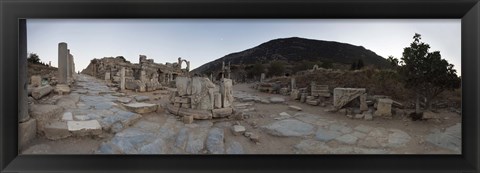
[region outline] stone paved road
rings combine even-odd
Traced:
[[[165,119],[161,122],[151,121],[146,116],[131,112],[124,108],[122,104],[149,100],[142,97],[130,96],[115,91],[110,88],[102,81],[86,75],[79,75],[70,95],[54,98],[56,104],[64,109],[63,122],[98,122],[103,133],[110,133],[114,135],[96,148],[94,153],[99,154],[230,154],[256,154],[254,149],[255,145],[246,145],[245,141],[252,143],[260,138],[260,144],[268,135],[269,142],[281,144],[284,138],[292,138],[295,143],[289,147],[292,151],[287,153],[310,154],[383,154],[392,153],[397,154],[395,150],[415,142],[410,134],[399,129],[391,128],[374,127],[365,125],[352,125],[325,117],[320,114],[313,114],[306,112],[300,112],[290,115],[283,111],[269,123],[259,126],[259,134],[250,134],[244,138],[249,140],[239,140],[239,136],[233,137],[229,134],[233,123],[214,123],[209,120],[197,120],[192,124],[185,124],[176,117],[165,112],[160,112],[152,116]],[[450,150],[459,151],[459,142],[461,138],[458,134],[461,127],[457,125],[442,132],[437,132],[427,137],[426,141]],[[245,92],[233,92],[236,99],[235,105],[243,111],[256,112],[251,107],[255,104],[282,104],[283,100],[275,97],[265,98],[258,96],[251,95]],[[79,131],[85,135],[93,135],[87,130]],[[274,103],[270,100],[282,100],[278,103]]]

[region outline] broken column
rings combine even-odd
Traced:
[[[232,86],[233,88],[232,80],[230,79],[224,79],[221,83],[220,89],[220,93],[222,96],[222,107],[224,108],[231,107],[232,102],[233,104],[234,97],[233,99],[233,95]]]
[[[120,79],[120,88],[121,90],[125,90],[125,67],[122,67],[121,69],[120,76],[121,74]]]
[[[261,73],[260,82],[263,82],[265,79],[265,73]]]

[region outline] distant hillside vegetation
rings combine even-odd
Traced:
[[[291,69],[301,63],[309,63],[311,68],[314,64],[310,62],[326,62],[330,64],[334,64],[333,68],[343,65],[350,68],[350,64],[362,60],[365,66],[372,66],[379,68],[390,68],[388,61],[374,52],[367,49],[361,46],[357,46],[349,44],[330,41],[325,41],[293,37],[291,38],[284,38],[272,40],[255,47],[239,52],[230,54],[203,65],[193,70],[194,73],[205,74],[215,73],[221,69],[222,61],[229,62],[234,66],[241,66],[245,68],[249,65],[258,63],[263,64],[268,64],[273,61],[279,61],[287,64],[287,71],[296,71]]]

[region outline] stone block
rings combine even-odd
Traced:
[[[377,109],[374,114],[376,116],[385,116],[387,117],[392,116],[392,112],[391,110],[393,101],[390,99],[378,99],[377,108]]]
[[[54,88],[49,85],[44,85],[46,86],[40,86],[32,89],[32,96],[33,98],[38,100],[39,99],[49,94],[50,94],[53,89]]]
[[[243,126],[239,125],[233,125],[231,129],[233,134],[236,135],[243,134],[246,130],[247,129]]]
[[[290,94],[290,98],[294,100],[296,100],[300,99],[300,93],[298,89],[292,89],[291,93]]]
[[[212,119],[212,113],[211,111],[196,109],[179,108],[177,115],[180,116],[193,116],[195,120],[196,119]]]
[[[62,139],[72,136],[71,132],[68,129],[67,122],[59,121],[53,121],[51,122],[45,126],[45,137],[51,140],[55,140]]]
[[[214,107],[215,109],[222,108],[222,98],[220,93],[215,93],[214,96]]]
[[[333,104],[335,109],[340,109],[351,101],[358,97],[359,97],[365,93],[367,89],[363,88],[336,88],[334,89],[334,93]]]
[[[67,123],[68,131],[72,133],[73,135],[78,136],[97,135],[101,134],[102,132],[102,128],[100,124],[97,120],[90,120],[88,121],[68,121]]]
[[[41,76],[37,75],[33,75],[32,77],[31,75],[31,84],[33,87],[37,87],[41,86],[41,80],[42,80]]]
[[[306,103],[310,105],[317,106],[319,105],[319,101],[317,100],[307,100]]]
[[[180,76],[175,78],[175,83],[179,96],[191,95],[192,91],[191,78]]]
[[[125,107],[129,110],[133,112],[139,113],[142,114],[153,112],[155,112],[157,110],[158,106],[157,104],[143,103],[131,103],[129,104],[124,104]]]
[[[288,109],[290,109],[298,111],[302,111],[302,108],[297,106],[292,105],[288,107],[290,108]]]
[[[183,108],[191,108],[191,104],[189,103],[182,103],[181,106]]]
[[[150,97],[148,96],[136,96],[134,97],[137,102],[141,102],[150,100]]]
[[[175,97],[175,101],[173,102],[180,103],[191,103],[191,98],[187,97]]]
[[[231,108],[221,108],[219,109],[213,109],[212,112],[212,116],[216,118],[223,117],[225,117],[229,116],[233,113],[233,109]]]
[[[60,120],[62,117],[62,113],[64,110],[64,108],[60,106],[54,105],[32,104],[34,105],[29,105],[29,113],[31,117],[37,120],[37,132],[39,133],[43,133],[44,127],[48,122],[55,120]]]
[[[189,124],[193,123],[193,119],[194,120],[193,116],[185,116],[183,117],[183,121],[185,124]]]
[[[71,90],[69,86],[65,84],[57,84],[54,90],[56,94],[57,93],[61,95],[66,94],[67,94],[71,92]]]
[[[19,123],[18,128],[18,137],[19,147],[22,148],[26,146],[28,144],[35,138],[37,133],[36,120],[31,118],[25,122]]]
[[[301,93],[300,102],[305,103],[306,101],[306,97],[308,96],[307,93]]]

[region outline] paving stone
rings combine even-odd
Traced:
[[[462,124],[458,123],[456,125],[449,127],[445,129],[445,132],[435,132],[431,134],[430,134],[426,137],[426,141],[434,145],[454,151],[458,153],[461,153],[462,138],[461,131],[461,125]]]
[[[334,139],[342,143],[347,144],[355,144],[357,142],[358,138],[350,134],[346,134],[344,135],[336,138]]]
[[[199,129],[192,130],[188,137],[188,139],[185,151],[188,153],[195,154],[200,154],[205,152],[204,150],[204,146],[205,140],[207,136],[208,130],[203,128],[199,128]]]
[[[358,138],[363,138],[367,136],[367,134],[360,132],[356,131],[352,133],[352,135]]]
[[[206,142],[207,149],[209,153],[214,154],[223,154],[225,153],[224,144],[224,131],[225,130],[214,127],[209,131],[208,136]]]
[[[315,123],[319,118],[320,120],[320,116],[312,114],[306,113],[297,113],[293,116],[297,119],[306,123]]]
[[[102,133],[102,128],[97,120],[92,120],[88,121],[68,121],[67,123],[68,131],[69,131],[73,134],[79,136],[94,135],[98,135]]]
[[[391,129],[388,131],[393,132],[389,134],[388,139],[389,146],[394,147],[405,146],[405,144],[409,142],[411,138],[406,132],[396,129]]]
[[[138,149],[138,154],[166,154],[167,150],[166,142],[162,139],[156,139],[155,141],[149,144],[145,145]]]
[[[294,136],[306,136],[314,133],[314,127],[311,125],[300,121],[295,119],[285,119],[287,120],[283,120],[277,121],[263,127],[266,131],[268,133],[275,136],[287,136],[285,137]]]
[[[63,112],[62,119],[64,121],[68,121],[73,120],[73,114],[70,112],[65,112],[64,114]]]
[[[185,149],[188,137],[189,130],[188,129],[188,128],[183,127],[185,128],[180,129],[179,133],[178,133],[176,138],[175,141],[175,147],[177,147],[183,150]]]
[[[326,142],[327,142],[340,136],[343,133],[336,131],[332,131],[321,128],[319,128],[316,133],[315,139],[319,141]]]
[[[235,141],[231,141],[226,150],[226,154],[245,154],[245,152],[242,145],[239,142]]]
[[[368,126],[361,124],[359,125],[354,128],[354,130],[365,133],[369,133],[373,128],[373,127]]]
[[[345,125],[335,124],[331,124],[329,128],[330,130],[334,131],[338,131],[345,134],[347,133],[351,133],[352,131],[353,130],[349,127],[343,126]]]
[[[75,120],[82,121],[90,120],[90,117],[86,115],[76,115],[75,118]]]

